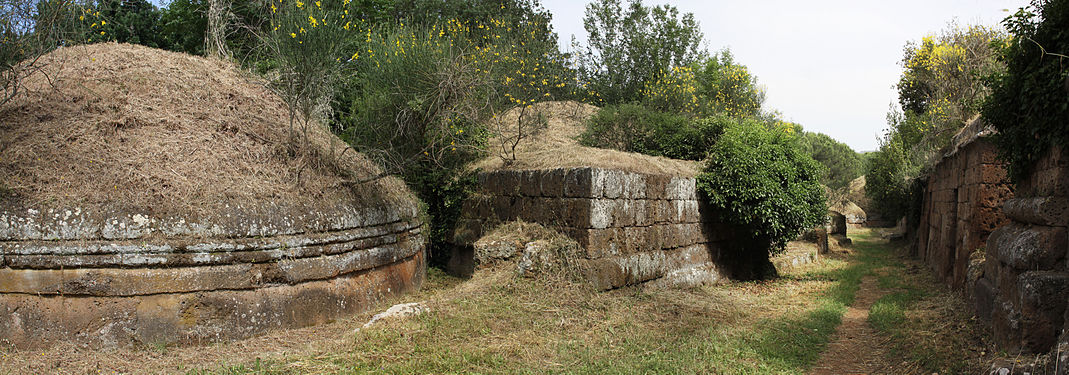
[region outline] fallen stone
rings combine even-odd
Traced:
[[[411,316],[415,316],[423,313],[429,311],[424,302],[416,302],[414,303],[398,304],[391,307],[384,312],[374,315],[370,321],[353,331],[355,332],[369,327],[381,320],[395,318],[403,318]]]

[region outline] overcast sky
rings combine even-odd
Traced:
[[[877,1],[861,0],[839,1],[756,0],[702,1],[698,0],[660,1],[646,0],[644,5],[673,4],[682,12],[694,13],[702,28],[711,52],[728,46],[739,64],[747,65],[767,91],[766,109],[779,110],[787,120],[799,123],[808,131],[822,132],[848,144],[857,151],[871,151],[877,148],[877,139],[886,126],[885,117],[890,104],[898,102],[894,86],[902,69],[898,64],[905,43],[942,30],[951,20],[961,24],[980,24],[1000,27],[1000,21],[1018,8],[1027,4],[1027,0],[905,0]],[[565,0],[542,0],[543,5],[553,14],[553,26],[566,46],[572,35],[584,41],[586,34],[581,23],[587,1]]]

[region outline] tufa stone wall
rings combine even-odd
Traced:
[[[1003,204],[1004,211],[1011,221],[991,234],[987,244],[986,262],[976,273],[977,280],[973,288],[974,303],[980,317],[991,322],[997,343],[1005,350],[1037,353],[1054,352],[1054,343],[1060,342],[1062,369],[1068,363],[1065,354],[1069,348],[1069,332],[1065,328],[1067,306],[1069,302],[1069,263],[1066,258],[1069,221],[1069,153],[1064,149],[1056,149],[1037,164],[1029,178],[1017,184],[1017,195]]]
[[[996,160],[997,150],[991,142],[984,138],[991,133],[980,120],[975,120],[956,136],[949,151],[933,168],[923,193],[923,203],[912,250],[915,255],[925,260],[937,275],[954,288],[965,289],[971,254],[984,247],[989,235],[997,228],[1008,221],[1001,211],[1002,203],[1013,195],[1003,164]]]
[[[527,170],[500,170],[481,173],[479,179],[480,193],[466,202],[456,235],[456,243],[464,246],[471,245],[487,230],[499,223],[516,220],[535,222],[556,228],[579,243],[582,248],[581,261],[588,278],[600,289],[609,289],[664,278],[665,282],[695,284],[717,282],[727,271],[716,263],[721,257],[718,243],[728,240],[729,230],[708,221],[696,190],[694,178],[635,173],[599,168],[562,168]]]
[[[23,348],[45,347],[55,342],[70,341],[96,347],[135,344],[202,343],[248,337],[272,329],[304,326],[328,321],[343,315],[358,312],[380,299],[419,287],[424,277],[424,238],[415,200],[407,202],[384,202],[378,207],[354,207],[342,204],[329,207],[287,207],[270,204],[253,208],[233,207],[201,219],[76,210],[7,209],[0,211],[0,343]]]

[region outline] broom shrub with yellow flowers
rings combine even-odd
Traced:
[[[952,136],[965,126],[967,121],[979,113],[981,104],[991,91],[989,77],[1005,71],[1005,64],[998,60],[999,49],[1009,41],[1003,32],[983,26],[959,26],[952,23],[942,33],[923,37],[920,41],[907,43],[901,63],[904,69],[897,86],[900,108],[892,108],[887,115],[888,127],[879,141],[880,147],[873,155],[866,168],[866,195],[872,199],[881,214],[893,218],[909,215],[912,221],[920,218],[920,198],[915,180],[926,172],[942,154],[940,150],[949,145]]]
[[[348,54],[351,49],[351,33],[361,26],[359,20],[349,15],[353,3],[349,0],[267,0],[264,11],[268,22],[263,39],[267,57],[273,64],[271,87],[281,96],[289,110],[290,133],[295,139],[298,132],[305,134],[309,126],[313,126],[312,119],[324,119],[329,117],[330,103],[333,99],[344,61],[348,60]]]

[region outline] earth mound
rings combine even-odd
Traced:
[[[698,173],[701,163],[606,149],[581,146],[577,140],[585,129],[585,121],[598,111],[599,107],[572,101],[539,102],[530,106],[525,113],[522,108],[514,108],[491,122],[491,127],[504,136],[493,137],[490,141],[491,156],[477,163],[475,167],[485,170],[512,169],[546,169],[580,167],[609,168],[628,172],[687,177],[692,177]],[[516,134],[516,125],[521,115],[536,118],[540,115],[546,120],[546,127],[528,137],[522,138],[516,148],[514,161],[511,154],[508,139]]]
[[[39,70],[25,79],[19,95],[0,111],[0,206],[40,209],[86,207],[161,215],[197,216],[227,206],[253,205],[266,200],[282,205],[306,205],[323,201],[350,200],[405,191],[399,181],[378,180],[373,184],[357,184],[379,174],[379,170],[361,155],[345,151],[344,144],[319,124],[308,125],[308,145],[294,139],[293,132],[301,133],[299,123],[292,125],[284,102],[261,82],[235,68],[231,63],[128,44],[107,43],[61,48],[40,58],[35,65]]]

